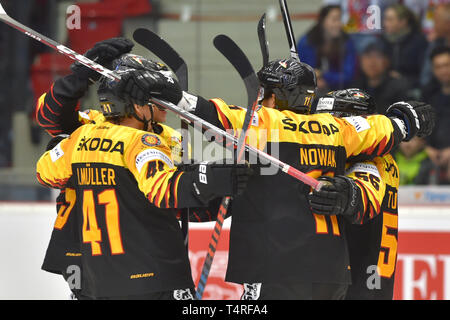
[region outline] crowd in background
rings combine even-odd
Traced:
[[[400,169],[400,180],[402,185],[413,184],[450,184],[450,1],[438,0],[420,1],[409,0],[399,1],[343,0],[339,1],[326,1],[318,15],[317,21],[309,31],[298,40],[298,49],[301,61],[309,64],[316,70],[318,85],[318,97],[332,90],[354,87],[364,90],[374,98],[379,113],[383,113],[390,104],[400,101],[419,100],[428,102],[435,108],[437,119],[436,126],[432,135],[426,139],[418,138],[402,143],[394,153]],[[378,27],[372,11],[366,9],[374,2],[380,10],[380,21]]]
[[[402,143],[394,153],[400,167],[401,184],[450,184],[450,0],[324,0],[324,5],[317,16],[317,21],[308,32],[299,38],[298,45],[301,60],[313,66],[317,73],[319,96],[332,90],[354,87],[364,90],[374,98],[379,113],[383,113],[390,104],[404,100],[421,100],[432,104],[437,112],[437,123],[432,135],[426,139],[416,138],[407,143]],[[36,54],[49,49],[24,36],[18,36],[3,23],[0,27],[0,58],[0,68],[2,72],[0,102],[1,106],[16,106],[16,111],[33,105],[31,88],[22,86],[27,80],[31,64]],[[7,11],[24,23],[52,37],[53,19],[49,19],[55,11],[58,0],[25,0],[21,1],[1,0]],[[12,108],[2,107],[2,116],[0,120],[0,167],[11,167],[11,149],[12,141],[11,130]],[[39,130],[31,130],[32,142],[38,142],[40,138]],[[31,129],[36,128],[31,121]],[[19,54],[21,59],[13,58]],[[27,10],[22,9],[25,3]]]

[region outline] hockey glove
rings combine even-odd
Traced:
[[[246,187],[250,176],[253,175],[253,169],[247,164],[230,165],[224,164],[219,164],[212,162],[203,162],[194,166],[193,179],[193,185],[194,193],[200,201],[206,204],[212,199],[217,197],[238,195],[242,194]]]
[[[431,105],[422,102],[412,101],[406,102],[399,102],[392,105],[387,109],[386,116],[399,119],[405,124],[405,136],[404,141],[410,141],[414,136],[423,137],[430,135],[435,124],[435,115],[434,110]]]
[[[150,98],[153,97],[177,104],[180,100],[182,96],[182,92],[180,87],[178,81],[165,72],[142,70],[125,71],[122,76],[119,69],[118,74],[121,75],[121,80],[116,85],[114,89],[117,96],[122,99],[142,106],[148,103]]]
[[[134,46],[133,42],[125,38],[112,38],[97,43],[90,49],[84,54],[84,56],[106,68],[111,69],[112,65],[112,61],[118,58],[123,54],[130,52]],[[97,81],[101,75],[97,72],[85,66],[78,61],[73,63],[71,67],[72,71],[80,78],[93,81]]]
[[[313,190],[308,196],[308,198],[312,211],[317,214],[326,215],[342,215],[352,220],[358,210],[358,206],[361,201],[361,192],[354,181],[348,177],[342,176],[329,177],[323,176],[318,179],[327,182],[319,191]]]

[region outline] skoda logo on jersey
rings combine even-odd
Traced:
[[[146,134],[142,136],[141,140],[143,144],[152,147],[157,146],[161,144],[161,141],[158,136],[150,134]]]

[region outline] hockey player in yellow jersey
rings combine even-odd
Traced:
[[[334,215],[339,214],[345,216],[345,231],[348,244],[352,278],[352,283],[347,290],[346,299],[369,300],[392,299],[397,258],[398,212],[397,202],[399,181],[399,169],[391,153],[386,155],[362,162],[348,163],[346,167],[346,176],[320,177],[330,183],[319,191],[314,191],[308,196],[313,211],[325,215]],[[370,96],[358,89],[349,89],[329,93],[318,101],[316,112],[331,113],[339,117],[364,116],[375,113],[376,108],[373,100]],[[349,201],[357,203],[349,206]],[[407,102],[398,102],[404,104]]]
[[[171,90],[163,96],[170,101],[178,101],[178,82],[167,72],[152,73],[154,63],[133,55],[124,55],[113,63],[116,72],[121,76],[121,80],[117,82],[102,78],[98,92],[105,121],[96,118],[93,122],[81,126],[41,157],[37,165],[37,177],[42,184],[55,188],[65,188],[69,190],[74,209],[71,214],[76,216],[80,243],[81,261],[83,269],[80,298],[125,298],[170,299],[193,298],[193,283],[187,254],[176,216],[176,208],[205,207],[213,198],[241,193],[251,172],[247,166],[238,166],[204,163],[178,169],[175,164],[171,135],[164,135],[164,128],[152,121],[158,116],[163,118],[166,112],[148,104],[150,96],[148,88],[162,84]]]
[[[343,226],[343,217],[338,215],[326,216],[311,212],[307,197],[310,191],[310,187],[291,179],[279,171],[274,174],[254,176],[249,181],[248,189],[241,195],[233,199],[229,257],[226,280],[242,284],[254,284],[251,298],[270,299],[338,299],[344,297],[346,288],[350,281],[349,261]],[[425,121],[429,118],[430,106],[420,106],[416,108],[400,106],[391,108],[389,117],[375,115],[364,118],[351,117],[347,119],[336,118],[328,114],[305,115],[310,109],[314,97],[316,82],[314,71],[309,66],[292,59],[284,59],[271,62],[258,73],[261,82],[266,90],[266,96],[275,93],[277,109],[260,107],[253,117],[249,142],[315,178],[325,175],[331,176],[344,174],[346,160],[361,161],[388,153],[404,139],[409,139],[417,133],[427,135],[433,126]],[[208,100],[185,92],[178,105],[217,126],[237,132],[242,128],[245,112],[241,107],[229,105],[220,99]]]
[[[87,93],[89,86],[99,80],[101,76],[96,72],[76,62],[71,66],[72,73],[60,78],[52,84],[48,92],[44,93],[37,102],[35,112],[38,124],[54,138],[50,142],[47,149],[52,149],[58,142],[83,124],[104,122],[104,115],[95,109],[79,111],[80,107],[80,99]],[[70,214],[74,207],[74,193],[68,187],[68,193],[64,188],[56,199],[57,215],[42,267],[46,271],[62,275],[66,280],[71,275],[66,272],[74,265],[81,266],[81,256],[75,216]],[[131,51],[134,45],[131,41],[125,38],[112,38],[97,43],[85,53],[85,56],[110,69],[113,61],[122,55]],[[163,124],[167,113],[152,106],[153,116],[153,127],[158,129],[170,146],[174,157],[174,163],[178,164],[181,160],[181,135],[175,130]],[[77,282],[68,283],[76,298],[79,291]],[[168,71],[167,67],[161,64],[148,61],[155,69]],[[204,214],[205,208],[197,208],[193,217],[200,217]],[[136,58],[143,59],[142,57],[135,56]]]

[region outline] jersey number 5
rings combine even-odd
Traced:
[[[381,244],[379,255],[378,264],[379,273],[381,277],[391,278],[395,270],[397,255],[397,232],[398,226],[397,203],[398,193],[396,189],[388,186],[385,197],[387,201],[387,210],[393,213],[383,212],[383,220]]]

